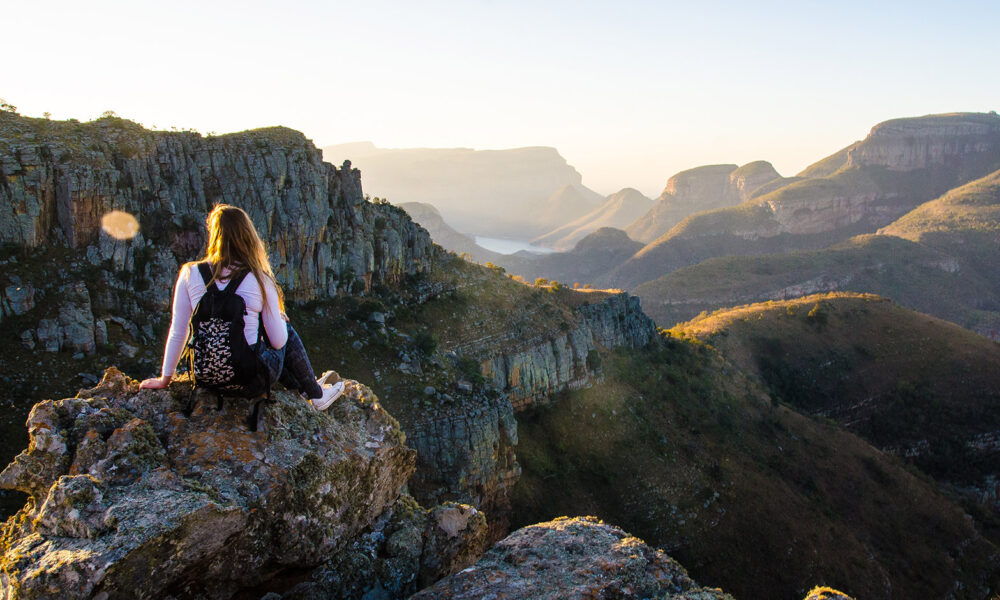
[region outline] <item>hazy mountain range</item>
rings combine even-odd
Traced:
[[[322,148],[324,159],[338,165],[347,160],[362,171],[367,191],[372,196],[386,198],[395,204],[417,202],[433,205],[450,225],[462,233],[530,240],[588,212],[605,201],[603,197],[582,185],[582,176],[552,147],[531,147],[503,150],[476,150],[465,148],[439,149],[379,149],[368,141]]]

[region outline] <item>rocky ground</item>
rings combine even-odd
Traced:
[[[405,446],[405,435],[367,387],[349,380],[344,397],[328,412],[316,412],[293,393],[276,393],[253,423],[251,403],[227,397],[220,406],[216,396],[199,391],[193,395],[187,382],[174,383],[169,391],[139,391],[135,381],[110,368],[99,385],[73,398],[38,403],[29,417],[30,447],[0,474],[0,485],[30,494],[25,507],[5,524],[0,539],[0,586],[3,598],[131,598],[140,589],[146,597],[230,598],[241,590],[282,590],[303,598],[330,589],[345,597],[380,586],[399,598],[474,561],[486,546],[486,518],[473,507],[451,503],[428,512],[401,491],[414,469],[415,452]]]

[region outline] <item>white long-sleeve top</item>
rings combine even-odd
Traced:
[[[175,374],[177,364],[187,339],[189,323],[194,307],[207,290],[196,263],[188,263],[180,269],[175,287],[172,308],[172,319],[165,348],[161,375],[170,376]],[[259,317],[264,309],[263,295],[257,279],[250,273],[244,279],[236,290],[236,294],[243,298],[247,309],[244,318],[244,334],[249,345],[257,342]],[[271,347],[280,348],[287,342],[287,325],[281,314],[277,290],[271,282],[264,280],[267,296],[267,310],[263,312],[263,322]],[[227,278],[214,282],[219,289],[223,289],[229,281],[229,269],[224,269],[222,275]]]

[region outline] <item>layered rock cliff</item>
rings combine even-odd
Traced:
[[[960,113],[891,120],[875,125],[864,142],[847,150],[847,163],[848,167],[879,166],[898,171],[906,171],[958,163],[976,155],[990,156],[1000,151],[1000,119],[995,112],[986,114],[976,113]]]
[[[502,313],[491,317],[473,308],[481,323],[494,319],[501,324],[473,338],[464,333],[453,342],[443,343],[441,349],[460,363],[466,363],[480,383],[459,380],[448,393],[448,399],[426,412],[401,411],[400,415],[410,443],[418,452],[418,468],[409,488],[424,505],[451,499],[472,504],[489,514],[491,539],[499,539],[509,530],[510,494],[521,473],[517,458],[517,413],[549,399],[561,391],[585,386],[602,377],[601,354],[611,348],[644,346],[655,338],[655,325],[642,311],[637,298],[622,294],[572,292],[564,290],[565,295],[575,297],[573,308],[564,310],[553,327],[536,326],[542,318],[526,314],[522,323],[515,312],[525,309],[514,304],[500,306]],[[539,314],[549,314],[558,304],[540,306]],[[526,287],[508,282],[517,289]]]
[[[173,279],[180,264],[196,257],[204,241],[203,217],[215,203],[234,203],[247,211],[268,243],[277,277],[291,300],[302,302],[339,293],[358,293],[377,285],[391,285],[407,275],[428,269],[435,252],[429,237],[398,208],[365,202],[358,172],[347,164],[339,169],[322,162],[320,153],[302,134],[280,127],[207,138],[191,132],[153,132],[123,119],[106,118],[90,123],[46,121],[0,112],[0,241],[6,248],[3,288],[6,314],[21,314],[40,304],[56,305],[39,316],[32,340],[48,350],[65,349],[89,352],[106,338],[106,329],[115,322],[147,343],[168,308]],[[113,211],[125,212],[126,227],[101,221]],[[60,260],[58,278],[44,271]],[[43,264],[26,264],[29,256]]]
[[[650,211],[626,227],[626,232],[634,239],[647,243],[657,239],[690,215],[701,212],[734,205],[749,199],[752,193],[763,185],[780,177],[771,164],[764,161],[757,161],[738,167],[734,165],[714,165],[698,167],[681,172],[670,178],[662,194]]]

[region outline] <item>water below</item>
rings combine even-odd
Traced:
[[[534,245],[527,241],[479,236],[474,237],[476,244],[488,250],[501,254],[507,255],[516,253],[522,250],[538,254],[545,254],[554,252],[554,250],[546,247]]]

